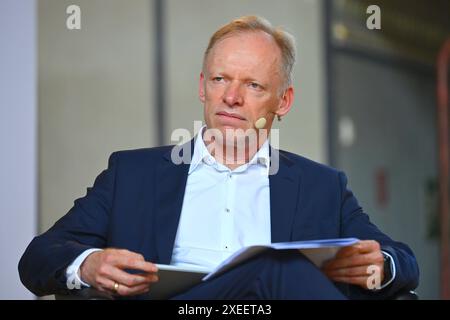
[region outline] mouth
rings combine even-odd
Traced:
[[[238,114],[232,113],[230,113],[222,111],[223,112],[219,112],[215,114],[222,117],[224,117],[234,119],[242,120],[246,120],[246,119]]]

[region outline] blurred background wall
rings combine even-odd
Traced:
[[[80,1],[38,0],[39,36],[38,54],[39,58],[39,164],[39,224],[41,232],[47,229],[72,206],[73,200],[84,195],[88,186],[92,185],[94,179],[106,166],[109,155],[115,150],[155,146],[153,108],[153,61],[152,2],[145,0],[122,1],[118,0],[88,0]],[[66,7],[75,3],[81,8],[81,30],[66,29]]]
[[[328,99],[330,161],[332,165],[342,169],[347,173],[351,187],[355,192],[361,204],[373,221],[392,237],[411,246],[419,261],[421,276],[418,292],[422,298],[439,298],[440,259],[439,254],[439,229],[437,193],[436,79],[436,56],[445,39],[450,36],[450,2],[438,0],[433,2],[397,0],[393,1],[345,0],[327,1],[328,43]],[[365,23],[368,15],[361,15],[370,4],[377,4],[381,9],[381,30],[368,30]]]
[[[31,88],[28,93],[17,83],[20,94],[10,94],[9,102],[1,104],[2,121],[24,134],[28,142],[13,140],[11,147],[35,141],[29,148],[30,156],[17,153],[15,157],[27,159],[27,164],[36,166],[24,180],[33,187],[33,177],[38,176],[38,190],[31,188],[24,209],[13,207],[1,208],[2,215],[25,211],[32,227],[38,220],[38,233],[43,232],[70,209],[75,199],[84,195],[96,176],[106,167],[108,157],[113,151],[169,144],[172,130],[183,127],[193,132],[193,120],[203,120],[202,106],[197,97],[198,81],[203,53],[212,32],[233,18],[246,14],[261,14],[274,24],[286,27],[297,38],[298,60],[294,73],[295,100],[292,112],[279,123],[281,147],[344,170],[349,177],[350,185],[371,219],[392,237],[409,244],[416,253],[421,270],[421,281],[418,291],[421,298],[439,298],[439,275],[437,203],[435,84],[434,59],[441,43],[450,33],[448,0],[435,0],[432,7],[426,0],[409,1],[321,0],[232,0],[228,1],[210,0],[45,0],[31,1],[14,1],[17,11],[22,3],[28,6],[22,19],[38,21],[37,29],[26,23],[0,30],[2,37],[10,30],[29,35],[29,54],[21,58],[38,68],[37,78],[28,68],[24,71]],[[378,4],[381,8],[382,30],[368,30],[366,26],[368,4]],[[81,30],[66,29],[66,7],[76,3],[81,9]],[[34,97],[34,102],[27,100],[27,116],[20,112],[15,119],[10,105],[19,105],[16,95],[23,99]],[[33,234],[30,230],[13,250],[16,257]],[[28,46],[22,43],[10,48],[10,55]],[[16,204],[19,194],[7,194],[9,203]],[[2,69],[12,57],[1,56]],[[8,272],[15,272],[16,260]],[[16,290],[25,290],[16,281]],[[15,238],[2,230],[2,236]],[[10,163],[8,168],[17,168],[16,164]],[[38,126],[38,135],[32,130]]]

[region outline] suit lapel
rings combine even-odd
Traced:
[[[271,156],[271,168],[277,168],[277,166],[274,166],[274,161],[278,161],[279,166],[278,167],[278,172],[269,175],[270,190],[271,218],[271,238],[272,242],[281,242],[292,241],[292,229],[299,199],[300,181],[300,175],[289,169],[294,163],[286,156],[282,154],[278,150],[271,148]]]
[[[189,142],[180,146],[176,146],[164,155],[160,165],[157,170],[156,175],[156,203],[155,208],[156,212],[155,231],[156,234],[155,239],[159,263],[169,264],[171,259],[175,238],[179,222],[185,191],[189,167],[194,145],[194,139]],[[178,154],[184,159],[182,163],[176,165],[171,158],[172,150],[177,150]],[[186,152],[190,149],[190,154],[186,156]]]

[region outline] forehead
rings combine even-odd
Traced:
[[[207,66],[212,69],[219,68],[250,70],[262,72],[279,73],[279,68],[281,64],[281,51],[273,38],[267,33],[260,31],[253,31],[251,32],[242,32],[229,35],[223,39],[219,40],[214,46],[208,55]]]

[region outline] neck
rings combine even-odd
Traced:
[[[259,150],[267,139],[267,136],[262,135],[258,135],[255,140],[251,141],[246,136],[233,141],[219,141],[218,139],[206,140],[202,137],[207,148],[210,153],[216,160],[218,162],[233,170],[242,165],[249,162]]]

